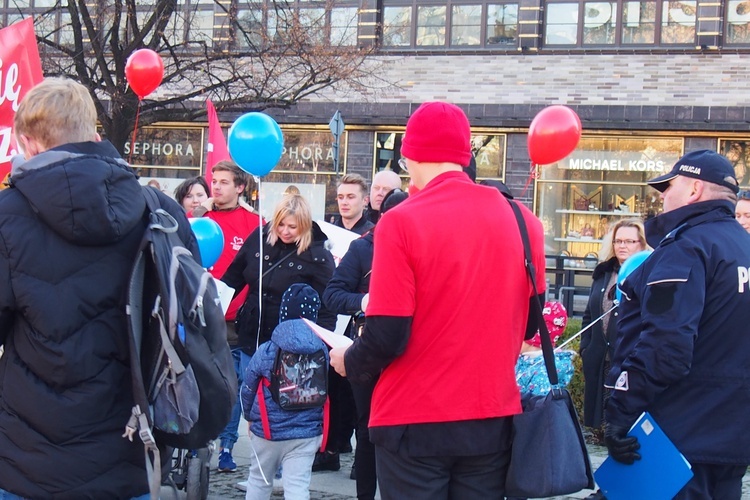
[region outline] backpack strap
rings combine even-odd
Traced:
[[[550,384],[554,388],[558,386],[558,375],[555,361],[554,350],[547,326],[543,316],[542,306],[537,299],[538,295],[536,280],[536,272],[533,263],[529,236],[526,224],[521,211],[517,204],[512,200],[505,198],[510,205],[517,221],[524,249],[524,261],[527,272],[533,291],[534,297],[531,301],[534,310],[533,314],[536,316],[539,330],[544,362]]]
[[[270,382],[267,378],[263,377],[260,384],[258,385],[257,394],[259,405],[259,409],[261,417],[261,421],[264,433],[265,440],[271,440],[270,422],[269,421],[267,407],[263,387],[270,387]]]
[[[147,206],[150,212],[154,212],[161,207],[157,196],[155,192],[155,188],[151,186],[142,186],[142,189]]]
[[[323,408],[323,438],[321,444],[320,451],[321,453],[325,452],[327,443],[329,425],[330,415],[330,397],[327,396]]]

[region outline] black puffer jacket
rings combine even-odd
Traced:
[[[36,499],[113,499],[134,497],[148,492],[142,444],[121,438],[133,404],[130,376],[124,298],[128,276],[145,227],[145,200],[137,179],[110,143],[68,144],[41,154],[13,169],[10,188],[0,192],[0,341],[6,350],[0,361],[0,487],[21,496]],[[160,194],[162,205],[184,224],[180,235],[195,244],[180,206]]]
[[[313,287],[322,298],[324,290],[333,273],[335,267],[332,255],[326,247],[327,235],[313,222],[313,240],[309,248],[298,255],[296,244],[285,244],[279,239],[272,247],[266,240],[270,224],[263,226],[263,247],[264,271],[271,269],[262,280],[262,317],[259,340],[257,336],[258,328],[259,235],[260,228],[256,229],[245,242],[222,278],[225,283],[236,290],[241,290],[245,285],[249,286],[246,300],[238,315],[238,327],[239,345],[247,355],[253,355],[257,346],[271,339],[271,334],[279,322],[280,299],[289,286],[295,283],[304,283]],[[336,325],[336,315],[323,305],[319,312],[317,324],[333,331]],[[280,265],[272,267],[281,259],[289,255]]]
[[[364,295],[368,292],[373,258],[374,231],[370,231],[365,235],[351,242],[349,248],[336,269],[326,289],[322,298],[324,304],[335,313],[345,315],[354,315],[361,311],[361,302]]]

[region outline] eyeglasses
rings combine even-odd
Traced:
[[[750,190],[743,190],[738,193],[738,199],[745,200],[750,200]]]
[[[408,169],[405,158],[400,158],[397,163],[402,170],[408,173]]]
[[[639,243],[639,240],[635,240],[629,239],[625,240],[617,239],[613,241],[614,246],[624,246],[622,245],[631,246]]]

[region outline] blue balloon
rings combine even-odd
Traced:
[[[618,273],[616,292],[615,292],[617,301],[620,302],[622,297],[622,293],[619,285],[637,268],[649,257],[653,250],[643,250],[628,257],[623,263]]]
[[[277,122],[268,115],[258,112],[250,112],[239,117],[231,126],[228,135],[228,148],[232,158],[242,170],[252,175],[259,176],[265,175],[272,171],[279,161],[283,150],[283,134]]]
[[[223,232],[218,223],[211,219],[204,217],[202,218],[190,218],[189,221],[199,247],[203,267],[209,268],[215,264],[222,252],[224,247],[224,239]]]

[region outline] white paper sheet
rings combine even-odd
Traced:
[[[212,278],[216,286],[218,294],[220,300],[223,313],[226,314],[226,310],[227,311],[233,297],[234,289],[230,287],[220,280]]]
[[[305,318],[302,318],[305,323],[311,328],[316,335],[328,345],[333,348],[341,347],[348,348],[353,342],[350,338],[343,335],[337,334],[314,323]]]

